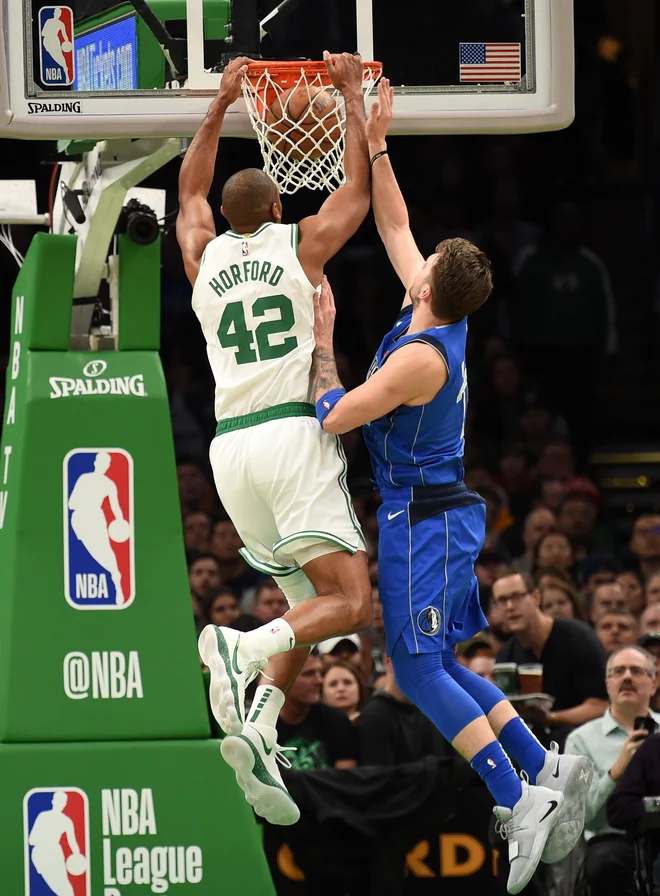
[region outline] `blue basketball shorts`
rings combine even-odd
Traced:
[[[408,650],[414,654],[437,652],[469,638],[483,630],[488,624],[480,605],[478,584],[474,570],[475,561],[482,548],[485,536],[485,504],[482,498],[460,483],[448,486],[390,489],[382,491],[383,503],[378,511],[379,533],[379,591],[383,609],[388,656],[400,637],[404,638]]]

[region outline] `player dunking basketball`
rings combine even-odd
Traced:
[[[559,755],[555,744],[549,752],[537,741],[500,690],[456,662],[455,646],[488,625],[480,606],[474,563],[485,537],[485,507],[483,499],[464,485],[462,460],[468,396],[465,354],[468,316],[486,301],[492,289],[490,262],[478,248],[464,239],[445,239],[425,261],[410,232],[407,210],[389,161],[385,139],[392,112],[393,91],[384,79],[367,125],[373,176],[372,199],[377,228],[407,293],[400,314],[379,348],[366,383],[347,394],[340,386],[332,350],[334,304],[329,286],[325,281],[316,312],[313,381],[318,419],[327,432],[344,433],[362,424],[383,503],[379,511],[379,582],[388,647],[399,689],[418,706],[481,776],[494,797],[501,831],[509,840],[509,893],[519,893],[529,882],[539,861],[554,862],[568,854],[581,835],[592,768],[586,757]],[[529,779],[519,779],[504,750],[519,763]]]
[[[188,278],[194,286],[192,304],[204,332],[210,365],[216,382],[217,434],[209,450],[218,494],[244,543],[243,555],[248,562],[276,579],[292,607],[285,617],[247,634],[207,625],[199,639],[200,653],[211,671],[210,700],[215,717],[226,734],[221,750],[255,810],[273,823],[293,824],[300,814],[283,785],[276,759],[280,756],[275,725],[286,692],[307,659],[309,647],[329,637],[346,634],[370,624],[372,609],[365,546],[346,486],[346,461],[338,438],[321,432],[310,399],[310,374],[313,346],[314,294],[321,282],[324,265],[358,229],[370,206],[370,179],[362,88],[362,59],[350,54],[324,55],[330,81],[344,95],[346,112],[345,184],[326,200],[318,214],[293,225],[282,225],[282,206],[276,184],[257,168],[240,171],[224,184],[221,211],[231,228],[218,237],[207,198],[213,178],[219,136],[226,109],[239,97],[248,59],[235,59],[224,72],[220,90],[186,155],[180,171],[177,234]],[[267,685],[257,689],[252,715],[244,718],[244,689],[270,658]]]

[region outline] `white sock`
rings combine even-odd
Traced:
[[[279,713],[285,700],[285,693],[278,688],[269,684],[259,686],[256,690],[254,698],[251,706],[251,711],[247,721],[253,723],[257,722],[262,725],[267,725],[275,728]]]
[[[279,653],[291,650],[295,645],[295,636],[289,624],[282,618],[278,618],[267,624],[241,635],[241,645],[256,656],[262,656],[269,658]]]

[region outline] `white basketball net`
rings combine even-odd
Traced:
[[[302,64],[298,80],[291,79],[288,87],[305,88],[311,105],[305,115],[306,127],[302,132],[298,123],[288,115],[288,101],[284,104],[283,117],[269,124],[266,116],[275,99],[281,97],[285,90],[271,75],[267,68],[252,76],[249,72],[243,79],[242,90],[252,125],[257,136],[264,161],[264,170],[277,184],[281,193],[290,194],[303,187],[313,190],[322,189],[334,191],[346,181],[343,165],[346,120],[343,96],[340,91],[322,79],[321,73],[307,72]],[[333,97],[336,105],[319,118],[311,103],[319,89],[324,89]],[[365,98],[369,95],[379,75],[379,70],[365,65],[363,87]]]

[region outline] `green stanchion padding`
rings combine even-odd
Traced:
[[[161,243],[160,236],[154,243],[145,246],[136,244],[125,234],[120,234],[119,239],[119,294],[121,298],[119,305],[119,351],[147,350],[158,351],[160,338],[160,255]]]
[[[13,299],[11,355],[0,457],[0,742],[32,742],[122,740],[208,737],[209,729],[189,595],[168,400],[161,364],[157,352],[72,353],[65,351],[26,351],[25,339],[41,301],[45,272],[29,270],[31,264],[48,265],[53,283],[64,277],[46,243],[28,255]],[[70,267],[70,242],[61,254],[61,267]]]
[[[83,858],[68,863],[70,868],[83,869],[74,892],[94,896],[135,896],[166,892],[194,896],[276,896],[261,844],[261,836],[252,812],[229,769],[221,759],[217,741],[29,745],[0,745],[0,779],[3,783],[2,811],[0,815],[0,863],[3,895],[49,892],[43,882],[68,881],[66,866],[70,831]]]
[[[21,351],[34,350],[66,351],[69,346],[77,237],[72,236],[38,233],[33,238],[13,289],[14,311],[12,322],[22,329],[22,336],[18,343]],[[29,297],[29,301],[20,301],[20,297]]]

